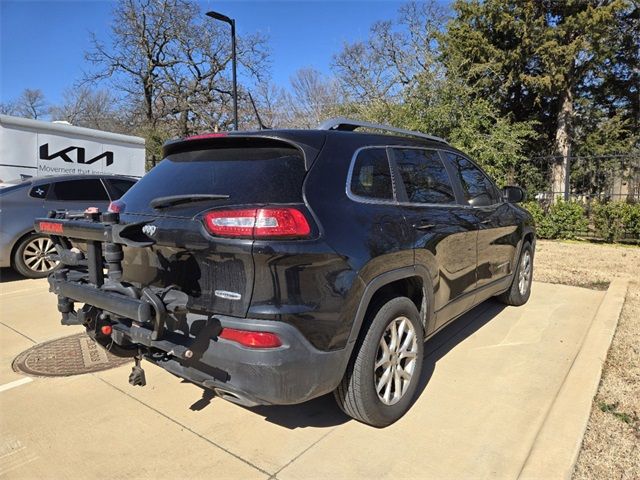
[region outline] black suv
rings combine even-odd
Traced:
[[[164,145],[164,159],[106,212],[90,209],[79,219],[57,211],[36,222],[36,230],[52,235],[63,266],[49,277],[52,291],[57,294],[63,324],[83,324],[95,341],[115,354],[136,359],[129,381],[134,385],[145,384],[142,358],[240,405],[295,404],[333,391],[339,406],[351,417],[375,426],[386,426],[401,417],[409,408],[418,386],[426,339],[477,304],[495,295],[510,306],[526,303],[530,293],[535,236],[531,215],[513,203],[522,200],[523,190],[513,186],[501,191],[469,158],[438,137],[338,118],[311,130],[281,130],[200,135]],[[71,248],[70,238],[87,242],[86,253]],[[388,131],[392,135],[355,132],[358,127]],[[85,304],[76,311],[74,301]]]

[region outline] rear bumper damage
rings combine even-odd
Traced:
[[[58,296],[58,308],[62,315],[62,324],[82,324],[95,341],[116,355],[142,357],[175,375],[210,389],[226,399],[247,406],[262,404],[290,404],[299,403],[332,391],[340,381],[349,357],[345,349],[327,352],[316,349],[295,327],[282,322],[217,315],[207,315],[189,310],[188,297],[177,288],[138,287],[122,281],[122,245],[147,247],[152,239],[146,239],[133,227],[119,225],[117,215],[98,216],[94,215],[82,220],[61,218],[40,219],[36,221],[36,230],[52,234],[62,266],[49,277],[50,290]],[[249,348],[218,336],[224,328],[275,333],[282,342],[277,348]],[[87,242],[87,253],[71,249],[69,239],[79,239]],[[134,372],[142,373],[142,380],[130,380],[132,384],[144,385],[144,376],[137,362]],[[75,303],[85,304],[79,310],[75,310]]]

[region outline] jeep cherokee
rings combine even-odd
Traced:
[[[218,396],[243,405],[300,403],[332,391],[341,409],[355,419],[381,428],[399,419],[409,408],[418,387],[426,340],[453,320],[493,295],[509,305],[523,305],[530,296],[535,239],[532,217],[516,204],[525,194],[517,187],[499,188],[472,160],[442,139],[420,133],[340,118],[326,122],[316,130],[283,130],[205,134],[166,143],[162,161],[104,213],[92,208],[81,214],[53,211],[36,222],[36,231],[51,235],[62,267],[49,276],[51,291],[57,294],[63,324],[82,324],[96,342],[116,355],[134,357],[135,363],[129,380],[132,385],[145,385],[142,358],[174,374],[216,392]],[[71,246],[85,241],[86,250]]]

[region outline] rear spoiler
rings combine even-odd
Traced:
[[[326,134],[315,132],[288,130],[276,131],[267,133],[261,132],[230,132],[206,134],[179,139],[170,140],[163,145],[163,157],[173,154],[207,148],[245,148],[268,147],[280,147],[285,146],[297,148],[303,155],[306,170],[308,170],[315,161],[326,140]]]

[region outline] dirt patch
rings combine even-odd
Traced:
[[[582,447],[573,476],[574,480],[614,478],[630,480],[640,478],[640,388],[640,248],[634,247],[588,244],[590,243],[538,241],[536,252],[536,265],[534,276],[535,280],[604,290],[611,280],[618,277],[625,277],[631,280],[617,329],[604,366],[602,378],[593,405]]]

